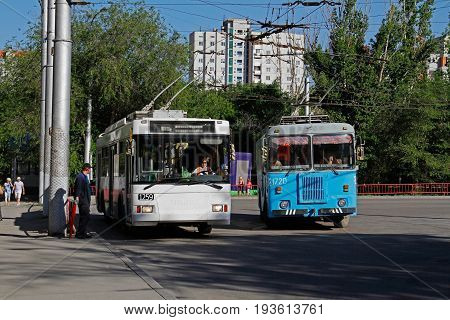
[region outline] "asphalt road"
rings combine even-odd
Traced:
[[[118,228],[114,228],[102,234],[103,238],[180,299],[410,299],[448,299],[450,292],[450,198],[383,198],[359,199],[359,216],[351,218],[349,227],[345,229],[333,229],[331,223],[293,224],[284,225],[274,230],[267,229],[259,220],[256,199],[234,199],[232,205],[232,226],[214,228],[211,236],[201,236],[192,228],[147,228],[131,235]],[[100,216],[94,216],[91,225],[99,234],[108,226]]]

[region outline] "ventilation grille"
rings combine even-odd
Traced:
[[[301,178],[302,183],[301,188],[302,200],[305,202],[320,202],[324,201],[325,197],[324,191],[323,178],[321,177],[317,177],[305,176]]]

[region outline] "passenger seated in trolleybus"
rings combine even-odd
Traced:
[[[318,136],[314,136],[313,139],[314,165],[314,170],[326,170],[332,167],[338,169],[349,169],[353,168],[355,164],[354,159],[353,140],[351,135],[322,135]]]
[[[298,136],[294,137],[276,137],[271,139],[270,152],[270,156],[271,170],[289,170],[293,169],[302,170],[309,170],[311,161],[310,156],[309,138],[305,136]]]

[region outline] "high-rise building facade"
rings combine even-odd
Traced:
[[[244,19],[229,19],[224,21],[220,31],[202,32],[194,32],[190,34],[190,47],[191,51],[190,62],[190,77],[204,84],[206,88],[222,87],[242,83],[259,83],[270,84],[276,81],[283,91],[296,94],[302,91],[304,86],[304,65],[303,61],[304,39],[303,35],[287,32],[274,34],[257,39],[261,32],[252,31],[250,23]]]
[[[438,38],[440,44],[439,48],[439,52],[431,54],[428,60],[428,75],[431,76],[434,72],[439,71],[444,72],[442,73],[448,74],[448,60],[449,50],[450,36],[446,35],[448,36]]]

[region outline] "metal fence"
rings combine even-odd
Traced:
[[[362,184],[358,185],[358,195],[450,195],[450,183],[416,183],[412,184]]]

